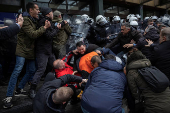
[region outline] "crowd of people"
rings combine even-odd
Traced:
[[[67,54],[66,45],[72,32],[72,28],[68,22],[62,19],[62,12],[55,10],[54,13],[50,7],[43,7],[39,8],[37,4],[30,2],[25,6],[27,11],[20,14],[16,20],[16,23],[9,26],[5,26],[0,29],[0,79],[1,85],[8,85],[7,89],[6,98],[3,99],[3,108],[10,108],[14,106],[12,102],[13,96],[23,96],[28,95],[33,101],[33,113],[64,113],[65,108],[69,102],[73,104],[81,101],[81,108],[83,113],[125,113],[125,110],[122,106],[122,100],[127,99],[128,113],[170,113],[170,90],[169,86],[170,74],[170,34],[169,19],[168,14],[158,19],[156,16],[146,17],[142,22],[140,15],[129,14],[126,19],[122,19],[118,16],[114,16],[112,21],[110,23],[103,15],[98,15],[95,22],[87,15],[82,15],[82,18],[86,18],[84,23],[90,26],[86,37],[76,43],[74,48]],[[8,45],[9,40],[14,40],[16,36],[17,42],[13,46],[16,55],[12,62],[11,60],[15,53],[12,51],[13,55],[11,55]],[[5,84],[4,80],[9,79],[6,77],[11,62],[15,63],[13,71],[10,76],[9,83]],[[44,83],[37,92],[37,87],[41,78],[45,76]],[[29,91],[24,91],[24,87],[28,83],[31,85]],[[25,69],[24,75],[20,77],[21,73]],[[17,81],[22,77],[17,86]],[[78,89],[82,90],[77,94]],[[144,76],[149,76],[148,78]]]

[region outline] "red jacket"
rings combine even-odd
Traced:
[[[67,74],[71,74],[72,76],[73,72],[73,67],[69,66],[67,63],[69,60],[73,55],[73,54],[68,55],[70,56],[66,56],[61,60],[65,60],[66,57],[67,60],[65,64],[65,68],[61,69],[54,69],[56,77],[57,78],[61,77],[62,76]],[[75,82],[71,82],[72,85],[75,85]],[[82,76],[78,73],[75,75],[80,76]],[[67,86],[68,86],[68,84],[64,85]],[[77,88],[77,85],[74,87]]]
[[[61,69],[53,69],[55,70],[56,78],[58,78],[66,74],[72,74],[73,72],[73,67],[69,66],[66,62],[65,64],[65,68]]]

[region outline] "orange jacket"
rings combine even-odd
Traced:
[[[96,55],[99,55],[95,52],[91,52],[87,54],[82,57],[81,58],[79,64],[79,68],[81,71],[84,70],[88,72],[89,73],[91,73],[94,68],[91,64],[91,58]]]

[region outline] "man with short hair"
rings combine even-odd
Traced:
[[[25,91],[23,91],[23,89],[25,85],[28,81],[30,76],[31,76],[35,73],[36,69],[35,64],[34,43],[36,38],[40,37],[46,30],[47,28],[51,26],[50,22],[48,21],[45,22],[45,25],[36,30],[38,16],[39,10],[39,8],[37,4],[29,2],[28,4],[27,2],[26,8],[28,12],[24,12],[23,14],[24,22],[20,31],[17,38],[16,57],[16,64],[12,74],[10,78],[9,84],[7,90],[6,98],[3,100],[4,102],[3,108],[8,108],[13,107],[11,99],[12,101],[13,92],[15,88],[16,82],[17,84],[17,79],[26,61],[26,73],[20,83],[18,87],[18,88],[22,90],[19,91],[16,91],[15,94],[16,95],[18,96],[25,95]]]
[[[92,57],[91,60],[91,65],[95,68],[99,66],[99,65],[102,61],[99,55],[96,55]]]
[[[52,81],[49,81],[44,84],[38,92],[35,97],[33,103],[33,112],[36,113],[64,113],[66,104],[67,106],[67,101],[72,97],[74,93],[73,91],[73,87],[61,87],[67,83],[73,82],[77,82],[80,83],[80,82],[84,83],[85,81],[85,80],[78,76],[72,75],[64,75],[59,78]]]
[[[53,48],[56,59],[62,59],[66,54],[66,44],[68,37],[71,33],[72,32],[71,28],[67,22],[68,21],[62,20],[61,12],[60,12],[56,10],[55,12],[54,10],[54,19],[52,20],[55,25],[60,24],[61,24],[61,27],[57,34],[54,36],[53,41]]]
[[[170,43],[170,27],[168,27],[163,29],[162,29],[160,33],[160,37],[159,42],[160,44],[154,48],[154,52],[152,58],[151,56],[150,60],[152,64],[153,65],[155,66],[166,75],[169,79],[170,81],[170,45],[169,47]]]
[[[84,42],[80,41],[78,43],[77,41],[76,48],[77,49],[73,50],[74,56],[74,61],[73,70],[76,71],[77,71],[76,61],[81,57],[88,53],[89,53],[97,49],[98,48],[100,47],[94,44],[85,44]]]
[[[115,39],[110,43],[105,46],[105,48],[111,48],[112,51],[116,54],[120,53],[122,50],[124,53],[128,52],[129,45],[124,46],[124,45],[129,43],[132,42],[132,39],[135,46],[134,40],[136,43],[137,43],[140,38],[143,37],[142,34],[131,28],[130,29],[130,24],[126,22],[127,23],[123,23],[121,26],[121,31]],[[119,44],[120,43],[119,47],[117,44]],[[117,46],[115,47],[113,46]],[[113,48],[111,47],[113,47],[115,48]]]
[[[53,62],[53,66],[55,69],[54,68],[55,72],[56,78],[58,78],[66,74],[73,74],[73,67],[70,66],[65,62],[61,59],[58,59]]]

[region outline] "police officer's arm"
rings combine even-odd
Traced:
[[[109,40],[107,38],[103,38],[101,37],[97,34],[96,33],[95,39],[97,42],[98,43],[103,43],[101,42],[105,43],[107,42],[105,41]]]
[[[116,45],[117,43],[118,45],[119,40],[119,36],[117,37],[110,43],[105,46],[105,48],[110,48]]]

